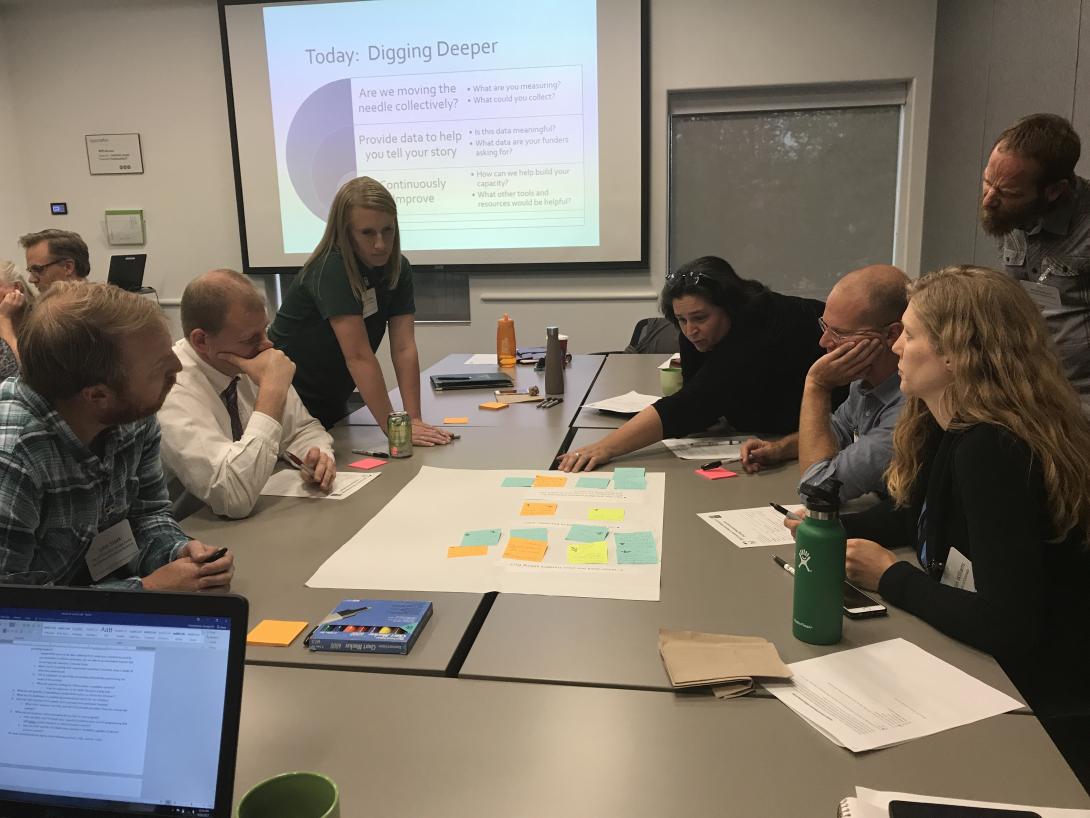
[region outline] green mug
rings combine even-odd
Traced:
[[[235,818],[339,818],[339,791],[333,780],[319,773],[299,771],[284,773],[261,782],[249,790],[240,801],[235,810]]]
[[[665,369],[660,369],[660,383],[663,396],[669,396],[679,391],[682,387],[682,370],[679,368],[667,368]]]

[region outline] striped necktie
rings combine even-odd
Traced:
[[[232,438],[235,442],[241,439],[243,432],[241,420],[238,407],[237,388],[240,378],[236,375],[222,394],[230,418],[232,433]]]

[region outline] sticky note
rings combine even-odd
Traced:
[[[646,478],[614,478],[614,488],[618,490],[645,490],[647,487]]]
[[[624,519],[624,509],[618,508],[592,508],[588,515],[588,519],[602,521],[620,521]]]
[[[370,469],[385,465],[388,461],[376,458],[366,457],[349,464],[350,467],[360,469]]]
[[[567,478],[559,476],[543,475],[537,475],[534,480],[532,485],[536,488],[563,488],[566,484]]]
[[[565,538],[566,540],[587,543],[603,541],[607,538],[609,532],[607,528],[595,526],[590,526],[577,524],[571,528]]]
[[[449,425],[453,425],[468,424],[469,420],[468,417],[448,417],[443,419],[443,423]]]
[[[502,535],[501,529],[486,529],[484,530],[472,530],[464,533],[460,545],[463,546],[492,546],[498,544]]]
[[[512,539],[520,538],[527,540],[545,542],[548,538],[548,533],[546,528],[522,528],[518,529],[512,529],[510,533]]]
[[[541,542],[512,538],[507,545],[503,554],[503,558],[527,561],[542,562],[548,547],[545,542]]]
[[[534,478],[528,477],[513,477],[504,478],[501,485],[503,487],[531,487],[533,484]]]
[[[555,514],[558,505],[554,503],[530,502],[524,502],[521,508],[520,516],[551,516]]]
[[[258,623],[247,635],[247,644],[277,647],[284,647],[290,645],[294,640],[309,624],[305,621],[286,621],[265,619]]]
[[[648,531],[619,533],[614,534],[618,564],[655,564],[659,561],[653,533]]]
[[[485,545],[471,545],[469,546],[454,546],[448,547],[447,556],[449,558],[484,556],[488,555],[488,547]]]
[[[609,478],[591,477],[580,477],[577,482],[576,487],[579,488],[583,488],[606,489],[609,485]]]
[[[717,480],[737,476],[737,473],[726,469],[721,466],[710,469],[696,469],[695,473],[704,478],[710,480]]]
[[[495,411],[507,409],[510,404],[494,401],[479,403],[479,409],[491,410]]]
[[[646,470],[642,467],[615,467],[613,474],[614,480],[634,478],[643,479],[646,475]]]
[[[604,564],[608,562],[608,552],[607,543],[603,541],[588,543],[572,543],[567,546],[567,563],[572,564]]]

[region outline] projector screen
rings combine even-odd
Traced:
[[[647,268],[646,0],[552,0],[543,4],[508,0],[364,0],[360,2],[220,2],[244,264],[250,273],[292,272],[302,265],[320,240],[332,198],[345,180],[368,175],[383,183],[397,200],[402,249],[416,267],[481,271],[521,269]]]

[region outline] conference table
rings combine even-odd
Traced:
[[[845,622],[843,643],[826,648],[801,643],[790,635],[791,578],[772,562],[774,553],[789,559],[791,547],[739,549],[697,517],[695,513],[796,501],[794,467],[708,482],[693,473],[695,467],[658,444],[615,461],[666,473],[660,602],[513,594],[306,588],[308,577],[404,487],[422,467],[548,469],[556,454],[607,435],[612,419],[582,408],[584,402],[633,390],[656,394],[661,355],[573,356],[564,403],[550,411],[516,404],[498,413],[477,409],[483,393],[432,394],[427,379],[434,372],[466,371],[469,353],[450,356],[422,374],[426,418],[467,417],[460,439],[445,447],[417,447],[412,458],[387,462],[379,477],[343,501],[262,497],[250,519],[233,522],[202,511],[182,522],[188,532],[208,543],[233,547],[238,568],[233,589],[250,599],[252,625],[266,618],[317,622],[343,597],[429,599],[435,612],[409,656],[310,653],[298,640],[287,648],[248,646],[236,793],[281,770],[317,768],[342,786],[342,814],[423,815],[660,815],[664,814],[799,815],[833,814],[837,801],[856,786],[1052,806],[1090,807],[1090,800],[1035,718],[1015,712],[876,752],[855,755],[834,745],[767,693],[723,702],[704,692],[672,692],[657,653],[659,627],[765,636],[787,663],[900,636],[1020,701],[1016,690],[992,657],[952,640],[895,607],[883,618]],[[382,450],[382,431],[357,418],[332,429],[340,470],[359,457],[351,449]],[[529,368],[515,372],[520,391],[540,377]]]

